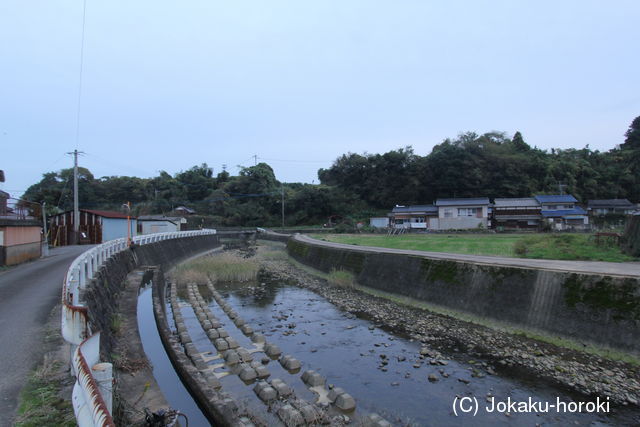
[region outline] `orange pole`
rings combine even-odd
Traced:
[[[131,238],[130,219],[130,202],[127,202],[127,208],[128,206],[127,213],[127,246],[131,246]]]

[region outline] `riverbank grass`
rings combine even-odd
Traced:
[[[470,234],[409,234],[397,236],[391,236],[376,234],[335,234],[313,235],[316,239],[355,245],[436,252],[542,259],[575,260],[607,261],[612,262],[624,262],[638,260],[623,253],[618,246],[607,244],[598,245],[592,234],[572,233],[503,234],[491,233],[493,234],[468,233]]]
[[[215,283],[228,282],[244,282],[254,280],[257,278],[259,266],[256,262],[226,253],[203,257],[183,264],[177,267],[174,273],[174,278],[179,285],[189,283],[206,284],[208,279]]]

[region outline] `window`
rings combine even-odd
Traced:
[[[425,221],[425,217],[416,217],[414,222],[419,223],[424,223]]]
[[[458,216],[476,216],[478,209],[479,208],[459,208],[458,211]]]
[[[453,209],[451,208],[445,208],[444,211],[444,216],[445,218],[449,218],[453,217]]]

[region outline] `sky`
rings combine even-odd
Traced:
[[[417,155],[427,155],[435,145],[462,132],[520,131],[529,144],[544,149],[582,147],[606,151],[621,143],[632,120],[640,114],[640,57],[638,53],[640,1],[564,1],[290,0],[179,1],[171,0],[87,0],[83,36],[83,0],[4,0],[0,2],[0,166],[7,178],[0,188],[17,197],[45,173],[73,166],[68,152],[77,149],[85,153],[78,160],[97,177],[118,175],[150,177],[163,170],[172,174],[206,162],[217,174],[224,166],[233,174],[259,160],[271,164],[279,181],[318,183],[317,172],[345,153],[381,153],[411,145]]]

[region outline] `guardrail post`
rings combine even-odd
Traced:
[[[92,373],[94,378],[98,384],[102,398],[106,405],[109,413],[112,413],[113,378],[112,371],[113,367],[111,363],[104,362],[95,364],[92,368]]]

